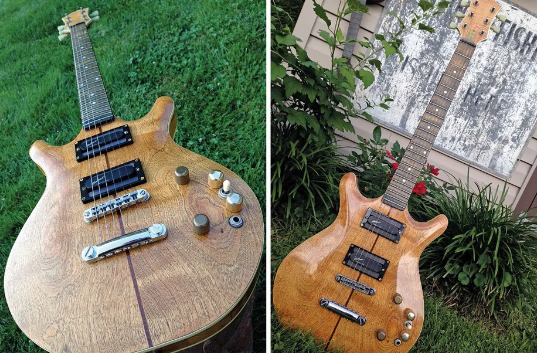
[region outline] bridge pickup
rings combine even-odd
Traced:
[[[354,280],[348,277],[338,274],[335,278],[336,281],[341,284],[364,294],[371,295],[369,296],[375,295],[376,291],[375,289],[364,284]]]
[[[389,264],[389,261],[353,244],[352,243],[343,261],[343,264],[355,270],[365,274],[381,282]]]
[[[133,143],[131,134],[128,125],[123,125],[123,126],[98,134],[76,142],[75,145],[75,153],[77,162],[81,162],[99,155],[122,147]]]
[[[362,326],[366,324],[366,318],[358,313],[354,311],[336,303],[333,301],[323,298],[320,301],[320,306],[329,310],[349,320]]]
[[[80,179],[81,200],[84,204],[132,187],[145,183],[146,181],[145,175],[140,161],[137,159],[95,174]]]
[[[398,243],[402,235],[405,228],[404,224],[389,217],[374,210],[369,208],[365,215],[365,216],[361,223],[362,227],[393,242]]]
[[[164,224],[156,223],[149,227],[141,230],[130,233],[124,235],[107,241],[93,246],[89,246],[83,249],[82,254],[82,259],[88,263],[92,263],[134,248],[163,239],[167,237],[167,230]]]
[[[138,203],[145,202],[150,198],[150,194],[144,189],[140,189],[121,196],[88,209],[83,213],[84,221],[90,223],[99,218],[112,213],[120,209],[127,208]]]

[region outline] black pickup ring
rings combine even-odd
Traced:
[[[132,136],[128,125],[125,125],[87,138],[76,142],[74,146],[75,148],[75,155],[78,163],[110,151],[129,145],[133,143]]]
[[[389,261],[368,251],[353,244],[352,243],[343,261],[343,264],[355,270],[365,274],[381,282],[389,264]]]
[[[86,204],[90,202],[116,193],[135,186],[142,184],[146,182],[146,178],[139,159],[134,160],[83,178],[79,180],[80,184],[81,198],[82,203]]]
[[[403,233],[405,228],[404,224],[389,217],[370,208],[369,208],[364,217],[361,223],[362,227],[393,242],[398,243]]]

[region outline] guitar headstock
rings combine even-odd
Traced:
[[[81,8],[81,9],[71,13],[62,18],[64,25],[58,27],[59,35],[58,39],[61,41],[67,37],[70,33],[70,29],[75,26],[81,23],[85,23],[88,28],[93,22],[100,20],[99,19],[99,14],[97,10],[89,14],[89,8]]]
[[[460,6],[469,8],[465,14],[457,11],[456,18],[464,18],[460,24],[452,23],[450,27],[453,29],[457,28],[461,34],[461,38],[466,41],[475,45],[488,38],[489,30],[491,30],[496,33],[499,33],[501,27],[492,25],[496,18],[502,22],[506,22],[506,17],[498,14],[502,6],[494,0],[463,0]]]

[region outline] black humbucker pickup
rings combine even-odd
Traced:
[[[352,243],[343,261],[343,264],[355,270],[365,274],[381,282],[389,264],[389,261],[353,244]]]
[[[76,142],[75,145],[75,155],[78,163],[102,154],[122,147],[133,143],[131,133],[128,125],[123,125],[123,126],[98,134]]]
[[[365,216],[361,223],[362,227],[393,242],[398,243],[402,235],[405,228],[404,224],[389,217],[374,210],[369,208],[365,215]]]
[[[80,179],[81,200],[84,204],[132,187],[142,184],[146,182],[146,178],[139,159],[134,160],[92,175]]]

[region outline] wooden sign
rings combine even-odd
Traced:
[[[498,0],[502,7],[501,13],[509,18],[504,24],[497,20],[494,24],[502,27],[499,34],[489,33],[488,40],[479,44],[435,143],[435,148],[452,156],[505,179],[510,177],[521,154],[533,134],[537,118],[537,16],[507,1]],[[355,99],[356,104],[362,103],[365,96],[375,101],[388,94],[394,99],[388,111],[378,107],[369,111],[378,123],[409,136],[413,134],[419,121],[460,38],[458,30],[449,30],[449,24],[455,20],[455,12],[460,11],[465,12],[458,1],[453,1],[445,13],[429,20],[425,23],[434,28],[436,33],[414,30],[404,33],[401,51],[405,59],[401,62],[396,54],[386,59],[383,54],[379,59],[384,62],[382,73],[371,87],[364,92],[359,92]],[[409,22],[413,11],[420,11],[417,0],[387,2],[376,33],[396,32],[399,28],[398,20],[387,12],[392,12]]]

